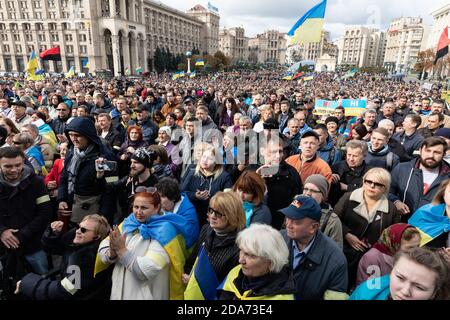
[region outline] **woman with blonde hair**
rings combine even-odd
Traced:
[[[185,266],[185,273],[183,276],[183,282],[187,284],[190,279],[190,274],[195,261],[203,245],[207,253],[216,276],[219,283],[225,278],[229,271],[239,264],[239,249],[236,244],[236,239],[239,232],[245,228],[245,216],[241,199],[237,193],[231,191],[229,192],[219,192],[211,198],[207,211],[209,223],[204,225],[201,229],[199,238],[195,246],[191,255],[188,259]]]
[[[230,175],[224,170],[222,162],[220,158],[220,154],[214,146],[208,145],[203,151],[199,161],[196,166],[195,170],[188,171],[182,181],[181,186],[181,190],[186,193],[196,209],[198,216],[200,225],[207,223],[206,216],[209,200],[219,191],[232,187],[232,180]]]
[[[374,244],[378,241],[384,229],[396,223],[400,223],[400,214],[393,203],[387,197],[389,190],[391,181],[391,177],[389,172],[382,168],[371,168],[363,177],[363,186],[351,192],[345,193],[334,208],[335,212],[339,217],[342,223],[344,242],[343,250],[348,262],[349,278],[350,289],[355,283],[358,263],[365,252]]]
[[[253,130],[258,133],[263,131],[264,129],[264,124],[267,120],[271,118],[275,118],[274,110],[272,109],[271,105],[264,105],[259,108],[260,110],[260,120],[254,125]]]

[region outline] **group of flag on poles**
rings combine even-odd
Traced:
[[[36,55],[35,51],[32,51],[29,58],[25,71],[28,73],[27,80],[40,80],[44,79],[44,70],[39,68],[38,56]],[[39,58],[45,61],[61,61],[61,53],[59,47],[55,47],[44,51],[40,53]],[[86,57],[82,59],[81,64],[82,69],[90,70],[90,66],[89,59]],[[66,74],[65,72],[65,77],[68,78],[74,77],[76,75],[74,66],[72,66]]]

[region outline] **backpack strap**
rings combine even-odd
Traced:
[[[330,167],[331,167],[334,161],[336,150],[336,148],[334,147],[330,150],[329,155],[328,163]]]
[[[390,151],[387,155],[386,159],[387,169],[389,171],[391,171],[393,163],[393,153],[391,152]]]
[[[321,228],[321,232],[324,233],[327,225],[331,216],[332,212],[331,208],[330,210],[327,211],[324,221]]]

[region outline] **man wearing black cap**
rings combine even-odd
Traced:
[[[296,299],[301,300],[315,300],[319,299],[332,300],[345,300],[347,297],[346,291],[348,283],[347,266],[346,258],[336,243],[319,230],[322,214],[320,205],[312,198],[303,195],[296,196],[289,206],[279,211],[286,216],[286,230],[281,231],[290,251],[289,262],[290,268],[292,269],[296,286]]]
[[[131,207],[136,188],[141,186],[146,187],[154,187],[158,181],[156,177],[150,171],[157,156],[152,151],[148,151],[144,148],[139,148],[131,157],[130,171],[129,175],[124,177],[116,182],[108,183],[106,187],[108,190],[113,189],[118,199],[120,211],[114,218],[114,223],[120,223],[131,211]],[[97,177],[103,177],[104,171],[97,172]]]
[[[11,119],[14,123],[16,127],[20,130],[20,129],[23,125],[31,123],[32,121],[31,116],[27,115],[26,111],[27,107],[25,103],[19,100],[16,100],[11,103],[12,117]]]
[[[159,128],[158,127],[156,123],[151,119],[149,115],[149,111],[146,106],[142,105],[137,106],[139,107],[134,111],[136,111],[137,119],[136,117],[137,124],[141,127],[144,141],[145,141],[150,145],[155,144],[155,140],[157,137]]]

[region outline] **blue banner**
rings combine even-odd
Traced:
[[[367,105],[367,101],[360,99],[361,100],[343,99],[345,100],[337,101],[317,100],[315,106],[314,114],[319,115],[329,115],[333,114],[335,109],[339,106],[344,107],[346,116],[358,116],[365,111]]]

